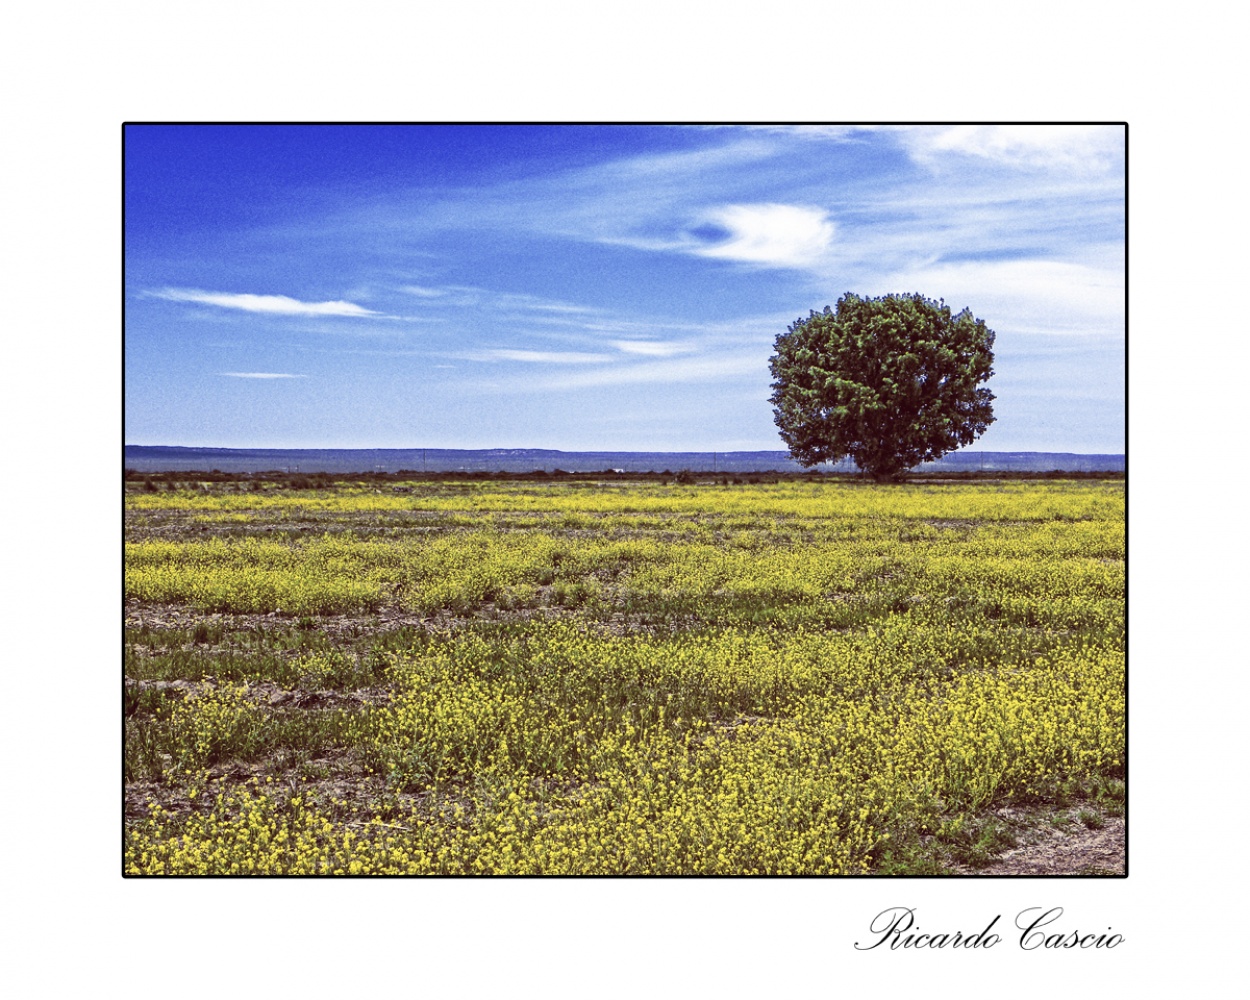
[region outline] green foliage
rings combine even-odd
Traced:
[[[770,362],[776,424],[793,457],[805,466],[851,458],[859,468],[878,481],[898,479],[905,470],[971,443],[993,422],[991,391],[977,387],[992,375],[994,332],[966,309],[954,316],[947,305],[916,294],[863,298],[848,292],[835,307],[796,321],[775,342],[775,352]]]

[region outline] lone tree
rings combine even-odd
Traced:
[[[994,332],[966,309],[954,316],[946,304],[916,294],[863,298],[848,292],[835,307],[796,321],[775,340],[775,352],[770,362],[776,422],[793,458],[806,467],[850,457],[861,470],[877,481],[899,480],[905,470],[973,442],[994,421],[991,391],[977,387],[992,375]]]

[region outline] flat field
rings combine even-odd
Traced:
[[[124,869],[125,873],[952,874],[981,871],[1120,872],[1083,848],[1092,836],[1122,838],[1125,758],[1125,533],[1123,480],[927,482],[888,486],[798,478],[773,482],[601,480],[296,482],[186,481],[128,481],[125,500]],[[1028,867],[1032,849],[1051,867]]]

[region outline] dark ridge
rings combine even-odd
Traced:
[[[438,473],[475,472],[479,473],[578,472],[674,473],[681,470],[726,474],[769,472],[799,473],[807,471],[782,451],[678,452],[568,452],[546,449],[239,449],[124,445],[124,468],[141,473],[186,471],[318,473]],[[1019,473],[1071,472],[1078,473],[1125,473],[1126,463],[1124,454],[1082,454],[1038,452],[958,452],[915,468],[914,472],[959,473],[994,472]],[[853,462],[816,466],[816,472],[855,472]]]

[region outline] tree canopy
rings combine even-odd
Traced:
[[[806,467],[850,457],[861,470],[878,481],[898,479],[908,469],[971,443],[993,422],[993,393],[979,385],[992,375],[994,332],[966,308],[955,316],[945,303],[914,294],[864,298],[848,292],[831,308],[795,321],[775,342],[772,360],[774,419],[794,459]]]

